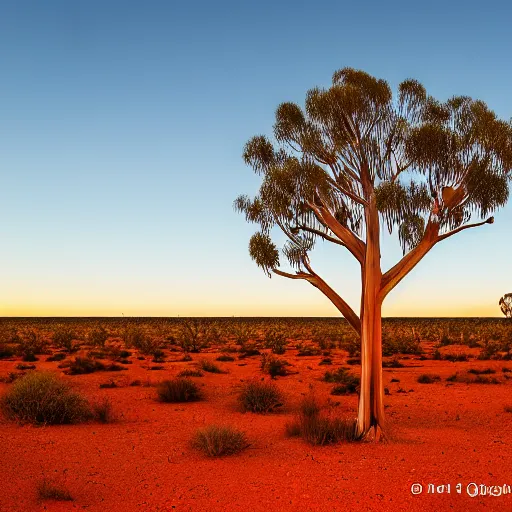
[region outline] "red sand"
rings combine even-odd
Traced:
[[[391,440],[384,444],[362,443],[312,447],[300,439],[285,437],[285,423],[291,419],[298,401],[312,383],[319,399],[339,402],[339,411],[355,415],[357,396],[329,396],[331,385],[319,380],[327,369],[336,369],[345,359],[344,352],[333,351],[334,366],[318,366],[321,357],[295,357],[296,351],[290,349],[284,356],[298,373],[275,381],[286,397],[286,407],[280,413],[267,415],[243,414],[237,410],[237,394],[242,380],[261,374],[258,357],[220,364],[229,374],[208,374],[195,380],[204,385],[205,401],[185,404],[165,404],[155,401],[155,387],[127,387],[133,379],[157,381],[174,376],[183,368],[194,366],[194,362],[165,362],[165,370],[151,371],[143,367],[155,364],[135,359],[127,371],[63,377],[90,398],[110,397],[120,418],[116,423],[42,427],[22,426],[0,419],[1,467],[0,512],[51,510],[55,512],[82,509],[92,512],[119,511],[312,511],[384,510],[425,511],[512,510],[512,495],[469,497],[467,484],[512,485],[512,414],[504,411],[505,405],[512,405],[512,379],[498,385],[446,383],[445,377],[468,368],[494,368],[503,381],[502,367],[512,368],[512,362],[478,361],[455,363],[413,358],[401,361],[408,367],[384,370],[384,381],[391,394],[385,397]],[[214,422],[236,426],[245,431],[252,445],[239,455],[210,460],[189,446],[195,429]],[[44,477],[57,481],[72,493],[74,502],[38,501],[37,486]],[[444,380],[433,384],[418,384],[415,379],[422,373],[439,374]],[[427,494],[427,484],[451,484],[451,494]],[[0,361],[0,377],[8,374],[19,361]],[[99,390],[99,385],[112,379],[124,387]],[[37,368],[57,370],[58,363],[37,362]],[[423,484],[423,493],[416,496],[410,492],[413,483]],[[0,384],[1,395],[10,384]],[[457,494],[456,484],[461,483],[462,493]],[[392,378],[400,379],[400,383],[389,383]],[[407,393],[396,392],[401,386]],[[204,354],[212,359],[218,354]]]

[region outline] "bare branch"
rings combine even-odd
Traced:
[[[494,221],[494,217],[490,217],[490,218],[484,221],[477,223],[470,224],[461,226],[458,228],[439,236],[436,241],[436,243],[445,239],[463,230],[475,227],[481,226],[485,224],[492,224]]]

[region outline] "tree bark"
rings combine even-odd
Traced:
[[[373,192],[366,212],[366,228],[367,232],[365,257],[362,267],[361,339],[361,379],[356,434],[360,438],[374,437],[378,441],[381,436],[384,423],[383,389],[382,382],[382,343],[381,308],[382,302],[380,296],[382,277],[380,262],[380,233],[378,213]]]

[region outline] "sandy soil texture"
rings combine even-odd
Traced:
[[[512,486],[512,414],[504,409],[512,404],[512,381],[502,368],[512,368],[512,361],[441,361],[410,356],[400,359],[405,367],[384,369],[389,441],[383,444],[361,443],[312,446],[301,439],[286,437],[285,426],[293,417],[300,399],[312,389],[319,400],[345,415],[356,415],[357,395],[331,396],[332,385],[321,380],[325,371],[344,366],[357,373],[360,367],[346,365],[347,354],[340,350],[331,350],[332,366],[319,366],[322,356],[298,357],[296,350],[290,349],[282,357],[290,363],[290,375],[275,380],[286,399],[281,411],[264,415],[240,412],[237,397],[243,382],[253,377],[269,379],[261,373],[259,356],[219,364],[227,373],[194,378],[204,392],[205,400],[182,404],[158,403],[154,386],[146,386],[174,376],[185,368],[194,368],[201,357],[213,360],[220,354],[212,348],[205,353],[193,354],[190,362],[177,361],[182,354],[166,352],[166,361],[158,364],[132,356],[121,372],[100,372],[84,375],[64,375],[57,362],[46,362],[43,355],[36,364],[37,370],[54,370],[90,399],[111,398],[118,420],[109,424],[90,423],[60,426],[21,426],[4,418],[0,420],[1,483],[0,512],[13,512],[86,510],[91,512],[172,511],[377,511],[512,510],[512,494],[495,496],[471,485]],[[189,443],[196,429],[214,423],[232,425],[246,432],[251,446],[240,454],[218,459],[207,458]],[[463,373],[469,369],[494,369],[500,384],[454,383],[445,380],[457,371]],[[45,478],[67,489],[74,501],[64,502],[38,500],[37,485]],[[6,377],[19,363],[19,359],[0,360],[0,377]],[[416,377],[425,373],[438,375],[442,379],[431,384],[419,384]],[[429,484],[451,486],[442,493],[429,493]],[[423,492],[415,496],[411,490],[414,483],[423,486]],[[117,382],[117,388],[100,389],[100,383]],[[12,384],[0,383],[0,394],[4,394]],[[142,386],[128,385],[138,379]],[[151,371],[152,365],[164,368]]]

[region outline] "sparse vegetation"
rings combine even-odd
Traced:
[[[281,393],[274,383],[264,381],[252,380],[245,383],[239,397],[239,401],[244,412],[265,413],[271,412],[283,405],[283,398]]]
[[[277,358],[271,354],[263,354],[260,367],[263,372],[268,374],[274,379],[278,376],[286,376],[288,372],[286,368],[289,364],[287,362],[281,359]]]
[[[325,372],[323,380],[330,383],[336,383],[337,385],[332,389],[331,394],[337,395],[355,393],[358,391],[360,383],[359,377],[353,375],[345,368],[340,367],[337,371],[329,371]]]
[[[230,426],[211,425],[203,429],[197,431],[192,442],[193,446],[209,457],[219,457],[227,455],[232,455],[240,452],[249,446],[245,433],[242,432]]]
[[[423,384],[431,384],[435,382],[441,381],[441,377],[439,375],[427,374],[422,374],[417,378],[417,382]]]
[[[87,401],[67,384],[58,378],[55,374],[47,372],[31,372],[16,380],[1,401],[2,408],[7,417],[22,423],[45,424],[61,424],[82,422],[90,418],[90,409]]]
[[[226,373],[226,372],[213,362],[206,359],[202,359],[199,364],[200,364],[201,369],[206,372],[213,373],[221,374],[222,373]]]
[[[299,412],[294,420],[286,425],[286,431],[288,436],[300,436],[309,443],[313,445],[322,445],[331,444],[339,442],[352,442],[356,440],[355,429],[356,424],[354,419],[348,419],[339,417],[332,414],[332,411],[326,412],[322,410],[314,396],[311,395],[304,398],[300,405]]]
[[[178,378],[170,380],[164,380],[157,385],[157,394],[160,401],[173,403],[197,401],[201,399],[201,393],[199,387],[194,382],[187,378]]]

